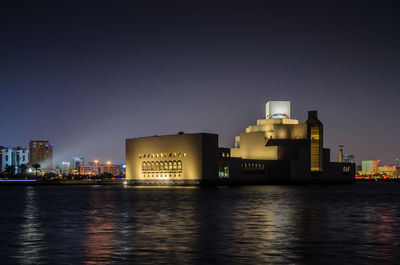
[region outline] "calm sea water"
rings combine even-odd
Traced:
[[[352,185],[322,186],[261,186],[194,188],[125,188],[117,186],[72,186],[0,187],[0,264],[167,264],[259,264],[263,263],[286,264],[400,264],[400,183],[360,183]]]

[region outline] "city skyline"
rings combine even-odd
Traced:
[[[379,159],[388,165],[400,156],[397,134],[400,128],[395,118],[400,114],[397,106],[398,86],[400,80],[399,23],[394,2],[377,3],[372,1],[339,3],[298,2],[292,1],[278,3],[210,2],[185,3],[181,2],[144,2],[108,4],[100,1],[94,4],[75,2],[7,4],[1,12],[2,28],[0,86],[4,100],[0,108],[5,115],[0,133],[1,145],[26,147],[32,139],[49,140],[54,146],[54,164],[74,156],[84,157],[88,160],[110,160],[116,163],[125,161],[125,139],[150,135],[174,134],[181,130],[188,133],[205,132],[220,134],[220,146],[233,147],[235,137],[243,127],[264,116],[264,104],[269,100],[290,100],[292,104],[292,116],[304,123],[308,110],[318,110],[321,121],[327,124],[324,132],[334,161],[338,158],[338,145],[344,145],[344,154],[355,154],[357,161]]]

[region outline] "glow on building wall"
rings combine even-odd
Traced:
[[[320,156],[320,133],[319,126],[313,126],[310,128],[311,132],[311,157],[310,156],[311,162],[311,170],[312,172],[321,171]]]

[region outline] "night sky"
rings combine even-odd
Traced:
[[[205,132],[220,134],[220,146],[232,147],[236,135],[265,115],[265,103],[269,100],[290,100],[292,104],[292,117],[304,122],[310,109],[318,110],[320,119],[324,124],[325,147],[332,148],[332,160],[337,161],[337,145],[344,144],[345,153],[353,153],[358,161],[368,159],[381,159],[387,164],[400,157],[400,107],[400,9],[396,1],[236,1],[117,1],[57,1],[2,1],[0,8],[0,76],[1,106],[0,145],[28,147],[28,142],[33,139],[48,140],[54,144],[54,161],[59,162],[73,156],[82,156],[87,161],[108,159],[116,163],[125,161],[125,138],[167,134]]]

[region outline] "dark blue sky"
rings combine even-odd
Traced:
[[[232,146],[234,137],[264,115],[265,103],[269,100],[292,100],[292,117],[305,121],[308,110],[316,109],[325,127],[325,146],[332,148],[332,158],[337,161],[337,144],[345,144],[345,153],[354,153],[358,159],[383,159],[387,164],[400,157],[399,130],[400,36],[399,7],[395,1],[195,1],[146,1],[11,1],[0,8],[0,63],[1,117],[0,144],[11,147],[18,145],[27,146],[30,139],[48,139],[55,147],[55,160],[60,161],[72,156],[83,156],[88,161],[95,159],[123,162],[125,155],[125,138],[186,132],[210,132],[220,134],[220,146]]]

